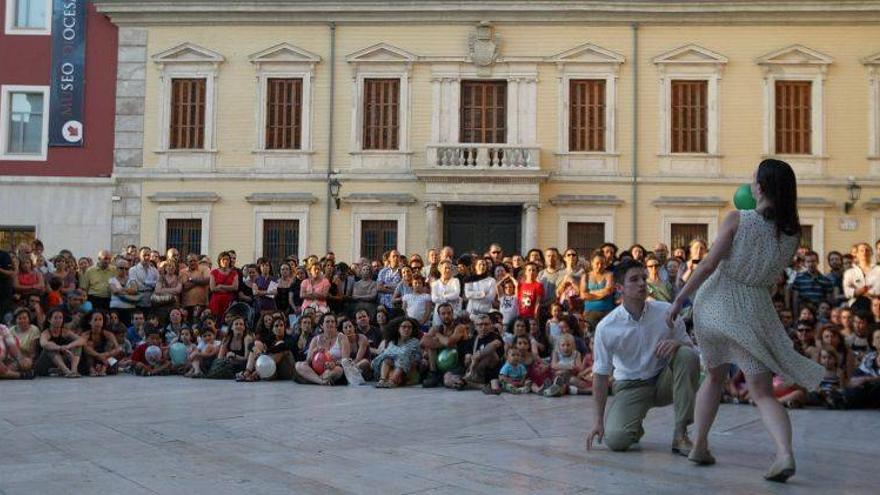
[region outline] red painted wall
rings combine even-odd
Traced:
[[[86,82],[85,87],[84,146],[80,148],[48,148],[47,162],[28,161],[24,162],[0,160],[0,175],[63,176],[93,177],[110,176],[113,166],[115,103],[118,34],[115,26],[90,3],[88,9],[86,44]],[[6,2],[0,0],[0,76],[0,85],[50,85],[51,36],[17,35],[4,35],[5,12]]]

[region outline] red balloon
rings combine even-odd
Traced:
[[[325,363],[329,360],[327,354],[319,351],[314,355],[312,360],[311,365],[313,369],[318,375],[322,375],[325,370]]]

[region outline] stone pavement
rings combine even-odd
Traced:
[[[74,380],[40,379],[29,382],[0,382],[0,494],[121,493],[253,494],[282,493],[432,494],[503,493],[697,494],[704,493],[877,493],[876,476],[868,466],[880,456],[880,415],[875,411],[793,411],[799,473],[786,485],[772,485],[760,479],[772,456],[772,447],[753,406],[722,406],[711,443],[719,465],[702,469],[669,452],[672,409],[652,411],[646,423],[647,432],[636,452],[584,451],[585,434],[593,420],[592,397],[486,396],[480,393],[432,389],[375,390],[370,387],[323,387],[281,383],[242,383],[163,377],[122,376]]]

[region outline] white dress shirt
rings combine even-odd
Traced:
[[[597,374],[609,375],[613,372],[614,380],[648,380],[658,375],[668,363],[668,359],[660,359],[655,353],[658,343],[663,340],[675,340],[691,347],[691,341],[686,332],[683,320],[678,318],[673,329],[668,328],[665,319],[671,304],[658,301],[646,301],[640,320],[635,320],[622,304],[609,313],[597,326],[594,343],[594,355],[593,372]]]
[[[843,285],[844,294],[849,300],[849,305],[855,301],[855,291],[863,287],[870,287],[866,296],[875,296],[880,295],[880,266],[874,265],[866,276],[859,266],[854,266],[844,272],[842,285]]]
[[[440,304],[447,302],[452,305],[453,313],[457,316],[461,311],[461,287],[459,279],[453,276],[446,283],[441,279],[434,280],[431,284],[431,299],[435,306],[433,322],[435,326],[440,324],[438,310]]]

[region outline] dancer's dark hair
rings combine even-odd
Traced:
[[[777,235],[781,233],[792,236],[800,234],[801,229],[797,207],[797,187],[795,174],[790,165],[784,161],[772,159],[765,159],[759,165],[756,180],[769,203],[769,207],[764,209],[761,213],[764,217],[775,222]]]

